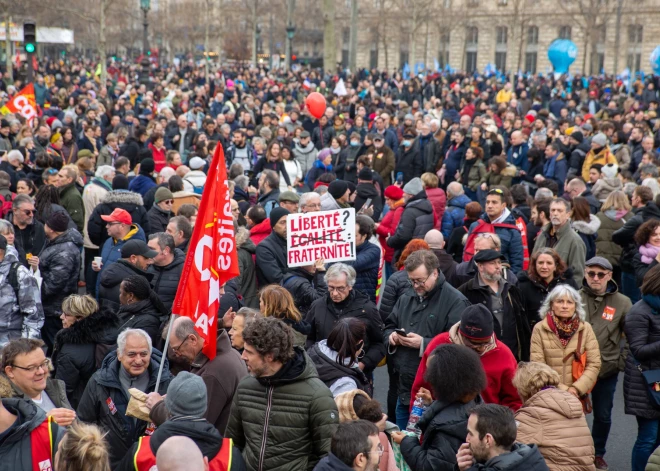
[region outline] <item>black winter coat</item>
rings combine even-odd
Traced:
[[[356,260],[343,262],[355,268],[356,274],[356,281],[353,289],[358,290],[367,295],[372,302],[376,303],[376,291],[378,283],[378,274],[380,266],[381,251],[380,247],[368,241],[366,241],[357,247],[356,252]]]
[[[44,314],[49,317],[60,317],[63,300],[70,295],[78,293],[78,282],[81,260],[81,252],[83,245],[83,238],[76,229],[69,229],[55,239],[47,241],[39,256],[39,266],[43,280],[41,289]]]
[[[287,260],[287,241],[274,232],[273,232],[259,243],[256,248],[256,268],[258,284],[262,287],[272,283],[279,284],[288,269]]]
[[[140,194],[131,192],[124,190],[115,190],[107,193],[104,197],[102,201],[94,210],[90,216],[87,228],[91,242],[101,248],[109,236],[106,229],[107,223],[101,219],[102,215],[109,215],[117,208],[124,209],[131,215],[133,224],[137,224],[144,230],[145,234],[151,233],[146,211],[143,205],[143,201]]]
[[[358,388],[372,396],[373,392],[373,387],[369,382],[365,374],[357,368],[344,366],[322,352],[318,343],[307,350],[308,355],[312,360],[316,369],[320,380],[329,388],[338,380],[345,377],[348,377],[354,380]]]
[[[470,260],[469,262],[462,262],[457,265],[452,276],[446,279],[448,282],[457,289],[475,277],[477,270],[474,260]],[[518,285],[518,279],[511,270],[503,267],[503,271],[506,281],[513,285]]]
[[[15,237],[15,245],[19,255],[19,260],[24,266],[29,268],[26,258],[26,254],[30,253],[35,255],[41,252],[46,242],[44,225],[35,218],[33,218],[33,224],[28,226],[23,230],[19,230],[18,226],[14,225]],[[10,211],[5,219],[13,223],[13,213]]]
[[[494,457],[483,464],[475,464],[467,471],[550,471],[544,458],[535,444],[529,445],[518,443],[514,443],[511,452]]]
[[[660,369],[660,313],[657,309],[653,309],[646,301],[642,300],[634,305],[625,318],[624,330],[630,349],[625,365],[624,376],[624,393],[625,413],[639,417],[656,420],[660,419],[660,409],[655,408],[651,403],[648,394],[648,387],[636,365],[640,364],[643,371]]]
[[[135,168],[135,166],[139,163],[138,158],[140,151],[144,148],[144,144],[142,143],[133,136],[129,136],[119,150],[119,155],[128,158],[130,162],[131,169]]]
[[[153,274],[142,270],[135,266],[125,259],[119,259],[103,270],[100,276],[99,288],[97,295],[100,309],[107,309],[115,313],[117,312],[120,306],[119,299],[119,288],[122,281],[129,276],[134,275],[141,275],[151,282],[153,278]]]
[[[467,422],[472,409],[483,402],[479,395],[475,399],[466,404],[460,403],[447,403],[437,400],[432,403],[419,420],[418,425],[423,434],[423,440],[421,445],[418,438],[410,436],[404,438],[400,445],[403,458],[410,467],[411,471],[453,471],[456,464],[456,455],[460,446],[464,443],[467,435]]]
[[[416,177],[420,177],[425,168],[424,156],[421,151],[417,142],[413,142],[409,149],[402,146],[399,147],[398,157],[395,169],[395,175],[400,172],[403,173],[403,186],[412,179]]]
[[[52,360],[55,370],[55,378],[64,381],[66,388],[66,394],[74,410],[78,407],[79,403],[89,379],[98,369],[105,355],[99,356],[110,350],[116,343],[117,337],[118,319],[114,313],[106,311],[99,311],[74,323],[71,327],[60,330],[56,336]]]
[[[119,332],[128,329],[141,329],[148,333],[152,341],[152,345],[159,345],[161,342],[161,327],[167,319],[167,315],[158,311],[150,299],[146,299],[127,305],[122,305],[117,313],[119,320]]]
[[[402,269],[393,273],[388,279],[382,293],[379,311],[383,323],[385,323],[396,303],[401,296],[405,293],[415,294],[414,293],[409,283],[409,278],[406,270]]]
[[[634,240],[634,236],[637,230],[642,224],[650,219],[660,219],[660,208],[653,202],[649,202],[644,207],[633,209],[634,216],[627,221],[623,226],[612,234],[612,241],[623,248],[620,261],[621,271],[628,273],[635,273],[635,268],[633,262],[634,257],[638,252],[637,246]]]
[[[356,318],[365,323],[367,331],[367,337],[364,344],[365,355],[362,361],[365,365],[365,371],[373,371],[385,355],[385,346],[383,342],[382,331],[383,326],[376,306],[367,296],[359,291],[352,290],[347,298],[340,303],[334,303],[328,294],[314,302],[311,306],[304,320],[312,326],[307,342],[307,348],[311,348],[316,342],[327,338],[339,319],[351,317]]]
[[[501,295],[503,307],[503,323],[498,322],[497,316],[493,315],[494,330],[498,340],[502,341],[512,352],[518,361],[529,361],[531,334],[531,329],[524,310],[521,292],[517,287],[507,282],[504,287]],[[483,303],[492,313],[491,295],[492,291],[490,287],[480,285],[479,280],[478,273],[474,278],[457,289],[474,305]]]
[[[305,318],[312,304],[317,300],[325,297],[328,291],[325,279],[325,271],[318,271],[314,274],[311,274],[305,270],[298,267],[290,270],[282,279],[281,284],[292,295],[295,305],[300,312],[303,318]]]
[[[572,270],[569,267],[566,272],[557,276],[546,286],[544,283],[535,281],[530,278],[528,272],[524,271],[518,273],[518,288],[521,294],[523,307],[531,329],[540,319],[539,310],[548,293],[559,284],[566,284],[577,290],[580,290],[574,279]]]
[[[394,369],[399,372],[398,398],[407,408],[410,402],[410,393],[421,359],[420,352],[423,352],[436,335],[447,331],[456,323],[460,321],[461,315],[469,303],[465,296],[446,282],[444,275],[440,272],[436,284],[430,292],[424,298],[420,298],[412,289],[407,291],[399,298],[385,324],[383,335],[383,341],[386,345],[393,362]],[[412,348],[400,346],[392,347],[389,343],[389,337],[395,330],[400,328],[418,334],[423,338],[421,348]]]
[[[130,448],[145,432],[149,423],[125,416],[129,399],[119,380],[119,368],[122,368],[115,351],[108,354],[103,361],[101,368],[91,378],[88,383],[77,409],[77,418],[81,421],[98,425],[107,433],[106,438],[110,455],[111,468],[114,469]],[[165,362],[158,391],[161,395],[165,394],[172,378],[167,361],[158,350],[153,349],[151,355],[151,361],[148,368],[149,376],[149,381],[146,393],[154,392],[158,370],[161,361]],[[114,408],[107,403],[109,398]]]
[[[239,270],[240,274],[238,279],[239,291],[243,298],[245,306],[257,309],[259,308],[259,299],[257,292],[256,270],[253,257],[256,251],[256,246],[253,241],[249,238],[249,231],[248,235],[241,244],[237,239],[238,251]]]
[[[174,214],[170,211],[164,211],[154,204],[151,208],[147,213],[149,224],[149,232],[144,231],[147,236],[159,232],[165,232],[170,219]]]
[[[422,191],[410,199],[405,206],[398,226],[394,235],[387,239],[387,244],[396,250],[394,259],[398,260],[400,253],[405,247],[408,242],[415,238],[419,238],[423,239],[425,234],[434,228],[434,212],[432,204],[427,198],[425,191]]]
[[[168,310],[171,310],[174,299],[175,298],[185,259],[185,255],[180,249],[175,249],[174,256],[174,260],[168,266],[157,266],[153,264],[149,266],[147,272],[154,275],[150,282],[152,287]]]
[[[354,202],[354,207],[357,213],[363,207],[368,199],[372,200],[369,206],[373,206],[373,212],[372,219],[375,221],[379,221],[383,208],[382,196],[373,183],[359,183],[356,188],[356,196]],[[381,192],[385,190],[381,188]]]

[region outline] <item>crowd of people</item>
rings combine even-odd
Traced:
[[[397,73],[361,70],[353,74],[301,70],[285,73],[238,65],[222,67],[208,76],[192,61],[153,67],[146,83],[135,65],[112,61],[107,83],[100,83],[95,63],[72,61],[42,61],[34,86],[40,116],[29,123],[20,115],[5,114],[0,121],[0,405],[0,470],[115,470],[386,471],[588,471],[609,469],[605,459],[618,379],[623,371],[625,413],[637,418],[638,434],[629,460],[632,471],[659,469],[660,385],[660,126],[655,76],[626,83],[607,77],[497,76],[435,73],[404,79]],[[212,158],[220,145],[225,156],[240,275],[221,286],[216,356],[209,358],[192,319],[171,313]],[[355,258],[289,268],[287,264],[287,215],[344,209],[355,208]],[[328,101],[322,118],[312,118],[304,103],[310,91],[319,91]],[[23,84],[0,82],[2,102],[12,99]],[[377,367],[387,371],[388,382],[374,380]],[[385,403],[379,404],[374,393],[387,391]]]

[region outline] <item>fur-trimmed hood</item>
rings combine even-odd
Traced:
[[[594,215],[590,214],[590,222],[580,221],[572,221],[571,224],[572,228],[577,231],[587,235],[591,235],[596,234],[601,225],[601,221]]]
[[[142,196],[138,193],[133,192],[125,190],[114,190],[107,193],[103,198],[101,202],[108,204],[132,204],[140,206],[144,205]]]
[[[78,345],[89,344],[114,344],[116,340],[117,332],[119,321],[116,315],[109,310],[100,310],[83,319],[79,320],[70,327],[61,330],[57,333],[55,343],[57,348],[62,345],[67,344],[74,344]]]

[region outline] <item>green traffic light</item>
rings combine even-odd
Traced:
[[[27,43],[25,46],[25,51],[28,53],[34,53],[35,51],[35,45],[32,43]]]

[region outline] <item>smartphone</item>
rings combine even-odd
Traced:
[[[399,335],[405,337],[408,335],[404,329],[395,329],[395,332]]]
[[[363,205],[359,211],[359,213],[361,213],[370,207],[372,200],[371,198],[368,198]]]
[[[403,182],[403,172],[398,172],[396,176],[396,182],[400,184]]]

